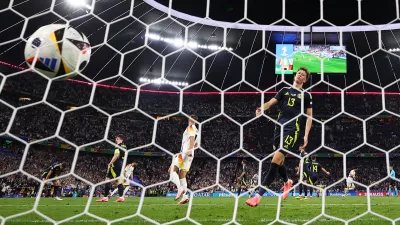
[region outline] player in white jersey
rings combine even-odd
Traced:
[[[194,120],[198,120],[198,117],[194,115],[191,115],[191,119],[188,120],[188,126],[184,132],[182,140],[181,151],[178,155],[174,157],[172,164],[167,172],[170,174],[170,179],[178,188],[178,192],[175,201],[179,199],[183,196],[183,197],[179,204],[185,204],[189,202],[189,199],[187,194],[187,187],[186,174],[190,169],[194,156],[194,150],[197,145],[197,136],[198,132]]]
[[[125,169],[124,170],[124,175],[125,179],[123,184],[125,187],[123,194],[124,197],[129,190],[130,188],[131,181],[133,181],[133,172],[136,165],[137,167],[137,163],[136,162],[132,162],[131,164],[126,165]],[[112,197],[118,190],[116,187],[111,194],[110,196]]]
[[[347,186],[344,190],[344,196],[346,196],[349,190],[354,190],[355,188],[354,181],[356,176],[356,172],[358,169],[356,168],[352,170],[351,170],[346,181],[346,186]]]
[[[253,193],[254,193],[255,189],[258,185],[258,174],[254,174],[252,178],[251,177],[251,181],[250,188],[251,188],[249,194],[249,198],[252,197]]]

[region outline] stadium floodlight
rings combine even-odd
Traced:
[[[91,6],[87,4],[88,3],[84,0],[67,0],[68,3],[73,6],[78,8],[79,7],[84,7],[89,10],[91,9]]]
[[[188,43],[188,47],[195,49],[198,48],[198,43],[194,42],[193,43],[192,41]]]
[[[170,38],[162,37],[157,34],[151,33],[146,34],[146,36],[152,40],[162,41],[173,45],[177,47],[181,47],[186,46],[192,49],[202,48],[203,49],[213,50],[214,51],[222,49],[223,47],[216,45],[201,45],[194,41],[191,41],[186,44],[185,44],[184,40],[183,40],[179,38],[172,39]],[[229,47],[228,50],[233,50],[233,48]],[[77,0],[70,0],[73,1],[79,1]]]
[[[188,82],[176,81],[162,80],[158,78],[159,79],[149,79],[141,77],[140,79],[139,77],[139,81],[143,83],[146,83],[161,84],[159,85],[164,84],[172,84],[178,86],[188,86],[189,84]]]

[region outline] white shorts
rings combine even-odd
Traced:
[[[352,177],[348,177],[346,181],[347,185],[347,188],[355,188],[354,181]]]
[[[189,157],[188,155],[183,153],[179,153],[174,159],[173,162],[173,166],[175,166],[179,168],[181,170],[189,171],[194,157],[193,156]]]

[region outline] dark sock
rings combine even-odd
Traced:
[[[312,198],[313,194],[313,188],[310,188],[310,195]]]
[[[241,193],[241,188],[239,186],[238,191],[238,197]]]
[[[301,196],[303,192],[303,184],[299,184],[299,195]]]
[[[123,193],[124,189],[122,184],[119,184],[118,187],[118,191],[119,197],[123,197]]]
[[[58,186],[56,188],[56,197],[59,197],[61,194],[61,188],[62,187]]]
[[[268,172],[266,176],[263,180],[261,184],[263,185],[261,186],[267,187],[274,181],[276,174],[277,171],[279,166],[277,165],[279,164],[271,163],[271,165]],[[262,195],[267,191],[263,188],[260,188],[258,193],[260,196],[264,196]]]
[[[307,187],[309,186],[304,185],[304,194],[306,198],[307,196]]]
[[[104,196],[107,197],[108,197],[109,193],[110,195],[111,184],[110,183],[106,183],[105,185],[105,189]]]
[[[284,165],[278,167],[278,172],[283,179],[283,180],[285,183],[289,180],[288,179],[286,168]]]
[[[58,186],[54,186],[54,194],[53,192],[54,197],[57,197],[58,195]]]

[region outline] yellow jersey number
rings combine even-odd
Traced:
[[[294,98],[288,98],[288,105],[292,107],[292,105],[293,107],[296,99]]]

